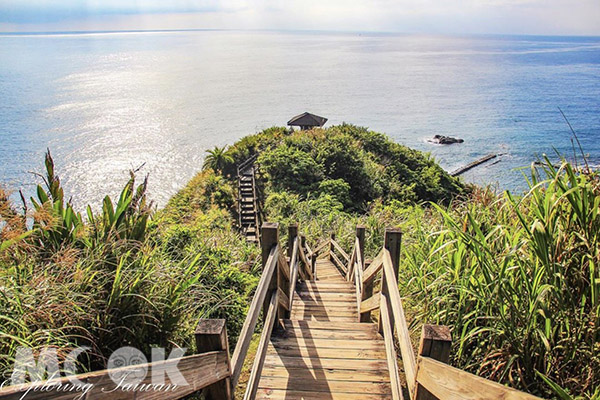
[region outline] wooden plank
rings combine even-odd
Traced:
[[[305,303],[297,307],[297,311],[302,310],[306,311],[317,310],[321,310],[329,312],[350,312],[355,313],[356,309],[354,308],[355,304],[350,302],[350,306],[346,303],[338,303],[330,302],[325,304],[323,303],[317,303],[307,304]]]
[[[294,294],[297,281],[298,273],[298,256],[297,258],[298,250],[298,244],[299,242],[297,236],[294,241],[293,249],[292,251],[292,255],[290,259],[291,270],[290,277],[290,292],[288,297],[290,302],[289,306],[289,310],[293,310],[293,294]]]
[[[288,282],[290,281],[290,268],[285,256],[284,256],[283,252],[278,252],[279,258],[278,257],[279,264],[278,262],[279,269]]]
[[[379,382],[355,382],[351,385],[343,381],[329,381],[314,379],[310,381],[305,381],[276,377],[268,377],[262,377],[260,384],[260,388],[294,390],[300,390],[304,391],[329,393],[334,392],[340,393],[365,394],[379,394],[384,395],[390,393],[390,384]]]
[[[379,293],[376,294],[367,299],[362,301],[360,305],[360,313],[363,313],[371,311],[376,309],[379,308],[380,304],[380,297]]]
[[[249,347],[252,336],[256,326],[262,305],[267,293],[277,263],[279,246],[275,245],[271,250],[267,260],[260,280],[255,293],[252,299],[247,316],[245,320],[237,343],[231,358],[232,372],[232,387],[236,387],[243,364],[245,358]]]
[[[331,392],[326,394],[317,392],[298,391],[294,391],[283,389],[259,389],[257,395],[257,399],[266,400],[345,400],[382,400],[390,398],[386,395],[371,394],[359,393],[337,393]]]
[[[277,354],[267,354],[265,361],[265,367],[274,368],[272,367],[293,368],[323,368],[339,370],[364,371],[375,371],[387,375],[387,362],[385,358],[377,359],[348,359],[320,357],[314,356],[309,358],[298,356],[289,356]]]
[[[350,257],[335,240],[332,240],[331,242],[333,246],[340,254],[345,260],[347,264],[350,260]]]
[[[502,385],[497,383],[477,376],[453,367],[428,357],[419,357],[417,381],[436,397],[440,399],[449,400],[494,400],[498,399],[509,400],[541,400],[540,398]]]
[[[335,310],[329,310],[321,308],[315,308],[311,309],[299,309],[293,310],[292,315],[307,315],[335,317],[357,316],[358,314],[356,311],[344,310],[339,309]]]
[[[286,345],[274,347],[269,344],[268,354],[274,355],[275,354],[282,356],[297,356],[309,358],[322,358],[357,359],[366,359],[373,360],[380,359],[385,360],[386,356],[385,349],[372,350],[370,349],[345,349],[342,353],[338,349],[326,348],[320,348],[320,349]]]
[[[389,372],[392,396],[392,400],[403,400],[397,362],[397,358],[394,343],[393,332],[389,315],[388,301],[385,295],[380,296],[381,309],[380,318],[381,316],[384,334],[385,346]]]
[[[376,324],[364,323],[355,323],[357,322],[347,323],[337,322],[334,324],[327,322],[328,323],[315,322],[292,320],[284,320],[283,322],[285,327],[306,329],[315,330],[324,329],[328,330],[357,331],[376,331],[377,329]]]
[[[360,268],[359,264],[356,261],[355,270],[355,298],[357,314],[358,319],[357,322],[360,322],[360,312],[362,295],[361,286],[360,284],[362,283],[359,277],[359,272],[358,272]]]
[[[451,334],[449,327],[441,325],[435,325],[423,324],[419,348],[419,356],[432,358],[438,361],[448,364],[449,360],[452,341]],[[417,383],[415,390],[415,400],[440,400],[432,394],[422,385]]]
[[[321,307],[327,309],[338,309],[349,310],[355,306],[354,301],[342,300],[331,300],[325,301],[321,300],[317,301],[312,300],[303,300],[296,298],[295,301],[295,307],[300,308],[304,308],[313,309]]]
[[[317,255],[330,244],[330,239],[328,239],[326,240],[317,246],[313,252],[313,255]]]
[[[354,322],[357,320],[357,316],[331,316],[327,315],[307,314],[306,315],[302,314],[296,314],[292,317],[300,319],[304,319],[308,321],[333,322]]]
[[[355,246],[352,251],[350,259],[348,263],[348,271],[346,277],[346,281],[350,281],[353,279],[354,275],[354,268],[356,256],[357,247]]]
[[[328,291],[341,292],[339,291],[349,290],[353,292],[354,287],[351,283],[345,282],[331,282],[317,281],[315,282],[301,282],[297,284],[298,290]]]
[[[344,290],[343,292],[331,291],[328,292],[324,291],[296,291],[295,295],[298,301],[354,301],[353,288],[347,288],[353,290]]]
[[[228,356],[225,351],[217,351],[140,365],[134,365],[110,370],[105,370],[76,375],[77,379],[91,387],[85,398],[136,399],[150,400],[159,399],[178,399],[200,390],[230,376],[230,371],[228,363]],[[26,400],[73,400],[82,398],[82,391],[65,392],[64,388],[69,382],[69,378],[54,379],[46,382],[46,387],[53,387],[57,390],[40,391],[32,389],[39,386],[40,382],[6,387],[0,390],[0,400],[21,400],[26,394]],[[110,377],[109,372],[114,376],[125,376],[143,371],[143,368],[148,368],[145,377],[139,385],[151,385],[153,373],[164,377],[165,385],[172,384],[169,375],[164,373],[172,368],[177,368],[188,384],[179,386],[172,390],[156,391],[126,391],[124,387],[118,388],[118,381],[116,384]],[[60,391],[58,385],[63,385]]]
[[[196,344],[197,353],[204,353],[214,351],[225,351],[228,357],[227,363],[230,364],[229,357],[229,347],[225,319],[201,319],[198,324],[194,333]],[[203,394],[207,400],[216,400],[224,398],[230,399],[232,395],[231,379],[227,378],[209,386],[204,389]]]
[[[389,377],[386,371],[376,370],[365,371],[357,370],[348,370],[324,368],[296,368],[272,367],[263,369],[263,376],[278,377],[282,378],[303,380],[308,381],[316,379],[321,379],[327,381],[338,381],[355,382],[385,382],[389,383]]]
[[[270,337],[277,314],[278,292],[274,290],[271,297],[267,315],[266,315],[264,324],[253,365],[247,385],[244,400],[254,400],[262,372]]]
[[[285,294],[281,288],[277,288],[278,296],[278,304],[282,307],[288,311],[290,311],[290,304],[292,304],[289,300],[287,296],[287,294]]]
[[[382,338],[380,334],[375,331],[354,331],[332,330],[316,329],[298,328],[286,327],[285,331],[278,335],[278,337],[289,338],[302,338],[325,339],[334,339],[357,340],[381,340]]]
[[[365,271],[363,275],[363,283],[366,284],[366,283],[371,281],[383,266],[383,248],[382,250],[376,257],[373,261]]]
[[[397,335],[405,372],[407,385],[412,396],[414,392],[416,373],[416,363],[414,353],[410,339],[409,331],[396,281],[395,274],[392,266],[392,262],[388,251],[384,248],[383,266],[384,264],[384,273],[386,276],[385,282],[387,286],[388,298],[394,319],[394,323]]]
[[[324,348],[339,349],[357,349],[380,350],[385,347],[384,341],[378,338],[369,340],[353,340],[337,338],[329,339],[306,337],[301,337],[286,338],[278,337],[271,337],[271,343],[278,348],[286,346],[295,346],[309,348],[326,349]]]
[[[347,273],[347,268],[337,256],[336,254],[332,253],[331,254],[331,258],[334,264],[339,268],[345,273]],[[320,274],[320,279],[322,279],[323,275],[323,273]],[[341,277],[342,277],[341,273],[340,276]]]
[[[303,236],[301,237],[300,248],[300,258],[304,265],[304,270],[307,277],[307,279],[311,280],[314,279],[311,263],[309,261],[305,253],[306,251],[302,242],[305,242],[305,237]]]

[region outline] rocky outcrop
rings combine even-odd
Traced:
[[[440,135],[436,135],[432,138],[434,139],[427,140],[431,143],[440,144],[445,144],[443,145],[450,144],[459,143],[463,143],[464,141],[463,139]]]

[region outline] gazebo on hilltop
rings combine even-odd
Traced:
[[[327,118],[315,115],[308,112],[305,112],[292,118],[287,122],[288,126],[299,126],[302,130],[306,130],[311,129],[315,127],[321,127],[327,122]]]

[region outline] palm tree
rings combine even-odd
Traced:
[[[222,172],[226,165],[235,161],[232,156],[226,153],[226,146],[220,147],[216,146],[211,150],[207,150],[207,154],[204,160],[203,169],[207,169],[209,168],[215,171]]]

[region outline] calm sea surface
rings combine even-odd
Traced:
[[[294,115],[307,110],[329,118],[328,126],[346,121],[385,133],[399,143],[432,153],[445,169],[452,170],[490,152],[504,153],[497,164],[488,163],[464,175],[465,180],[519,191],[524,188],[519,167],[527,166],[540,153],[553,153],[553,147],[566,155],[572,155],[569,129],[558,110],[560,106],[579,135],[582,145],[594,164],[600,164],[600,38],[530,37],[449,37],[437,36],[199,31],[195,32],[114,33],[49,35],[0,35],[0,183],[32,194],[35,178],[29,171],[41,171],[44,150],[50,147],[67,190],[79,207],[90,202],[96,208],[105,194],[116,195],[127,179],[127,171],[145,163],[142,171],[150,174],[151,195],[161,206],[200,169],[206,148],[230,144],[245,135],[273,125],[283,125]],[[425,141],[437,133],[464,138],[465,144],[438,147]]]

